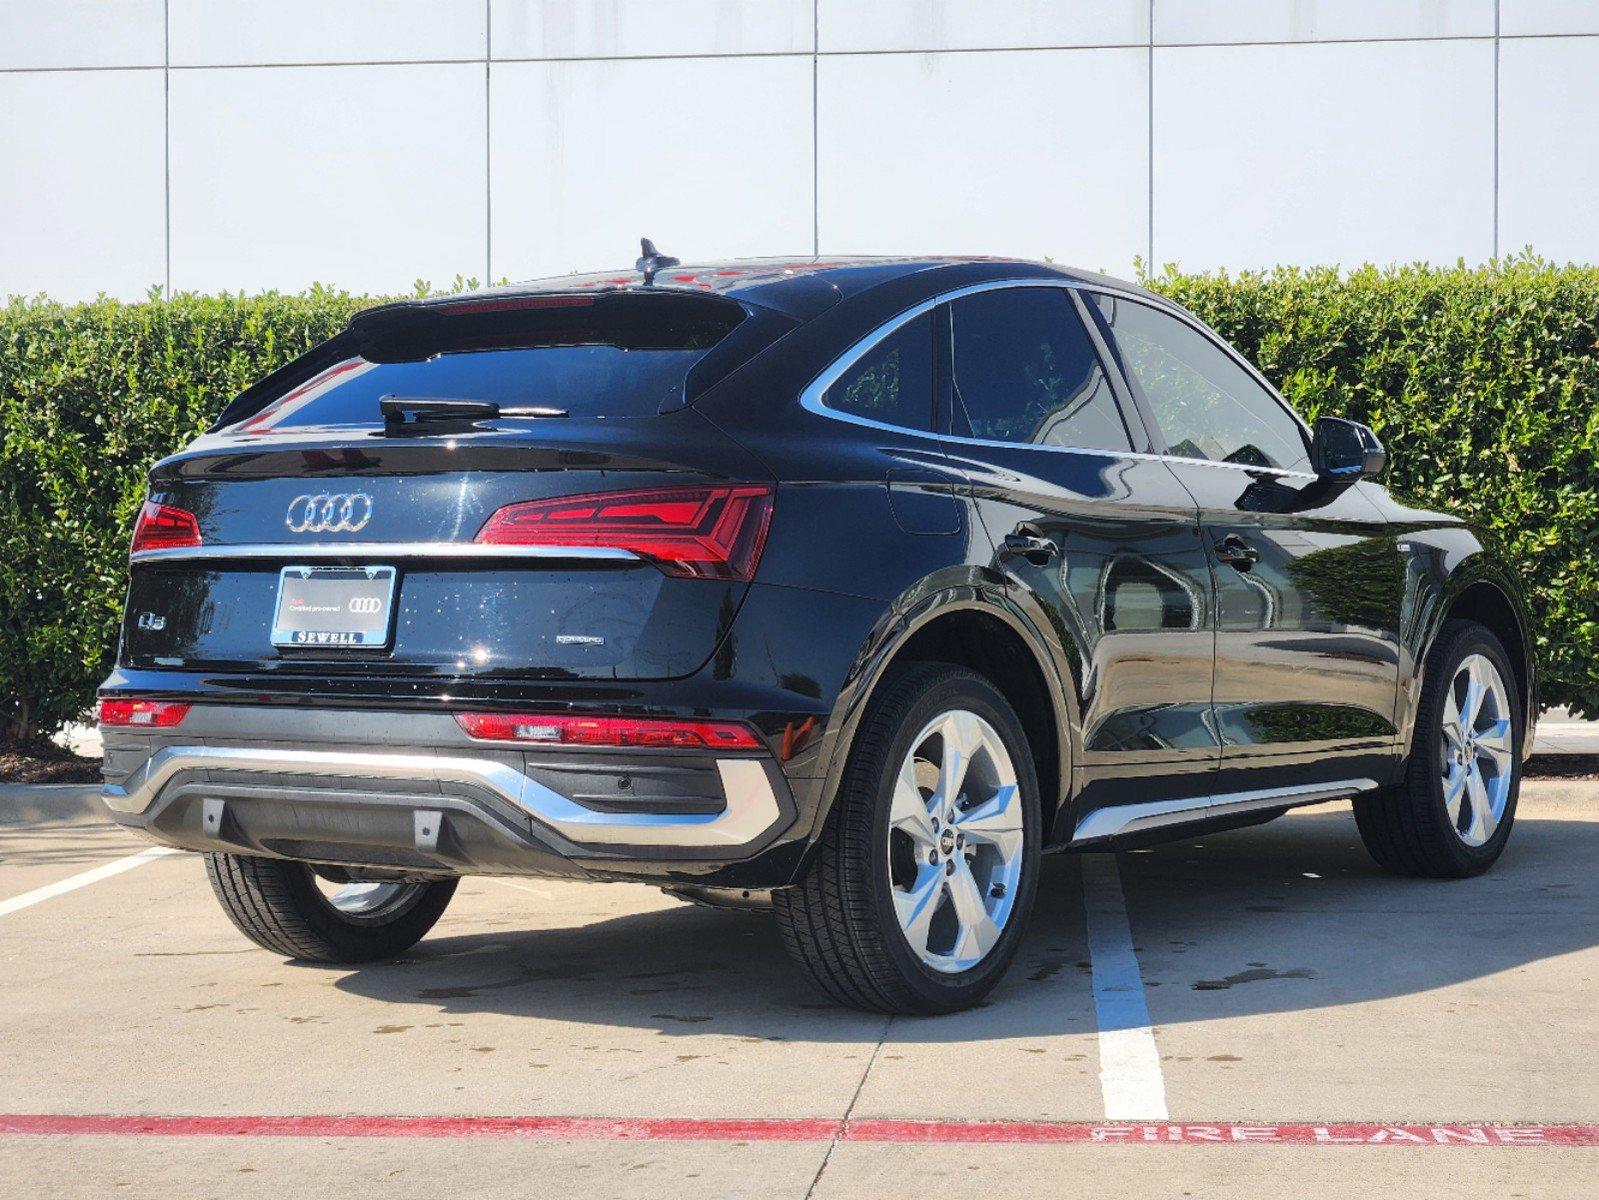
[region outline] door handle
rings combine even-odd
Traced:
[[[1004,537],[1000,558],[1022,557],[1034,565],[1043,566],[1059,554],[1059,548],[1052,540],[1035,534],[1013,533]]]
[[[1247,571],[1259,561],[1260,556],[1258,551],[1247,543],[1243,538],[1235,534],[1230,534],[1212,543],[1218,560],[1231,566],[1240,571]]]

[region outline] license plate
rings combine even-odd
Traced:
[[[339,567],[286,566],[280,574],[271,641],[274,646],[370,649],[387,647],[390,636],[396,569],[390,566]]]

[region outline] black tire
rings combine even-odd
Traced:
[[[1493,663],[1508,691],[1513,746],[1519,749],[1525,727],[1523,703],[1509,659],[1497,638],[1485,626],[1465,620],[1446,621],[1425,661],[1422,691],[1409,755],[1400,784],[1354,800],[1356,823],[1367,850],[1380,865],[1402,875],[1438,878],[1465,878],[1485,872],[1499,858],[1511,833],[1521,778],[1520,757],[1513,753],[1511,777],[1504,812],[1493,835],[1480,846],[1470,846],[1457,835],[1447,815],[1439,766],[1443,739],[1441,722],[1446,693],[1463,661],[1472,654],[1481,654]]]
[[[391,906],[372,916],[352,917],[338,911],[322,894],[310,867],[300,862],[222,853],[205,854],[212,889],[234,925],[249,939],[265,949],[297,960],[333,964],[369,962],[393,957],[410,948],[428,932],[446,908],[457,887],[457,878],[413,885]]]
[[[967,669],[943,664],[916,664],[884,682],[862,721],[836,798],[808,872],[797,885],[773,892],[773,906],[786,949],[820,990],[841,1004],[861,1009],[900,1014],[937,1014],[971,1007],[996,985],[1013,958],[1030,915],[1039,872],[1040,803],[1033,761],[1022,726],[1005,698],[988,680]],[[1024,841],[1016,898],[1000,938],[978,964],[958,974],[942,974],[923,963],[906,941],[894,912],[888,870],[889,811],[896,773],[917,734],[940,712],[966,708],[986,720],[1000,736],[1013,762],[1022,803]]]

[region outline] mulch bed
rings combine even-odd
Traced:
[[[1532,756],[1525,761],[1524,778],[1544,779],[1599,780],[1599,755],[1575,754],[1544,754]]]
[[[39,784],[101,783],[101,760],[81,757],[59,750],[44,753],[19,751],[15,749],[0,749],[0,785]]]

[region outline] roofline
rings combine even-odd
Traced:
[[[590,295],[653,292],[694,295],[718,295],[806,320],[845,298],[910,275],[925,273],[941,275],[959,273],[987,279],[1011,272],[1023,277],[1054,275],[1068,281],[1138,293],[1162,303],[1171,303],[1135,282],[1045,261],[970,255],[815,255],[774,258],[735,258],[683,264],[662,272],[648,285],[634,269],[529,279],[468,292],[393,302],[393,307],[430,307],[496,297],[573,293]]]

